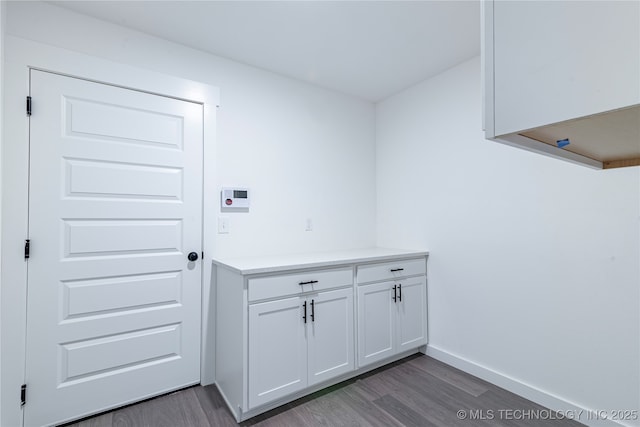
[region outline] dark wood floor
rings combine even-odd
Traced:
[[[242,426],[276,427],[321,426],[370,426],[389,427],[462,426],[466,427],[485,426],[582,426],[577,422],[557,415],[536,404],[424,355],[415,355],[295,401],[282,407],[243,422]],[[215,386],[196,386],[67,425],[66,427],[182,427],[237,426]]]

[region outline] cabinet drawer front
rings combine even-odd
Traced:
[[[293,274],[281,275],[257,278],[248,280],[248,297],[249,301],[254,301],[263,299],[274,298],[290,295],[294,295],[312,291],[319,291],[353,284],[353,275],[351,266],[343,268],[326,270],[317,270]]]
[[[358,266],[357,275],[357,281],[359,284],[379,281],[387,281],[409,276],[422,275],[426,274],[426,262],[425,258],[417,258],[419,259],[401,260],[391,262]]]

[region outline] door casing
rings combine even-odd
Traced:
[[[37,69],[199,103],[204,107],[203,145],[204,149],[203,194],[213,195],[217,193],[216,170],[216,112],[219,102],[219,89],[213,86],[134,67],[7,35],[5,50],[4,130],[0,147],[2,161],[1,206],[0,303],[0,347],[2,354],[0,361],[0,425],[22,425],[22,410],[20,406],[20,389],[25,377],[26,307],[27,267],[23,254],[24,240],[28,238],[29,124],[24,103],[29,92],[29,69]],[[210,321],[215,316],[211,308],[211,263],[207,261],[213,252],[216,236],[214,225],[218,214],[214,197],[203,197],[203,247],[205,255],[202,266],[202,334],[201,379],[202,385],[215,382],[214,361],[214,328]],[[33,99],[33,114],[37,114],[37,100]]]

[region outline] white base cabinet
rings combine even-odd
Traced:
[[[270,401],[302,389],[307,386],[307,345],[305,335],[305,326],[300,320],[300,301],[298,297],[255,304],[249,306],[249,407],[255,407]]]
[[[358,354],[359,366],[363,366],[376,361],[390,357],[395,353],[395,340],[396,336],[395,329],[395,314],[393,305],[390,301],[392,293],[388,282],[358,287]]]
[[[396,354],[404,351],[427,343],[427,311],[426,278],[422,277],[407,279],[398,284],[402,295],[394,306],[396,317],[396,325],[395,329],[396,335]]]
[[[335,377],[354,369],[353,322],[353,288],[311,294],[305,297],[295,297],[249,305],[249,341],[248,345],[249,361],[249,408],[256,407],[300,390],[306,387]]]
[[[298,256],[291,260],[276,259],[269,262],[257,260],[214,261],[216,353],[216,383],[224,399],[239,422],[304,395],[361,373],[413,351],[417,351],[427,343],[426,306],[426,252],[397,251],[376,248],[332,256],[327,254]]]
[[[426,278],[423,274],[416,277],[399,278],[393,281],[385,281],[378,283],[358,285],[358,356],[359,366],[365,366],[427,343],[427,319]]]
[[[353,288],[339,290],[321,293],[315,299],[311,296],[311,314],[315,313],[307,324],[308,360],[308,385],[314,385],[333,378],[353,370],[355,366]]]

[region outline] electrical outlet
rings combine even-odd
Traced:
[[[311,217],[306,219],[306,224],[305,231],[313,231],[313,225]]]

